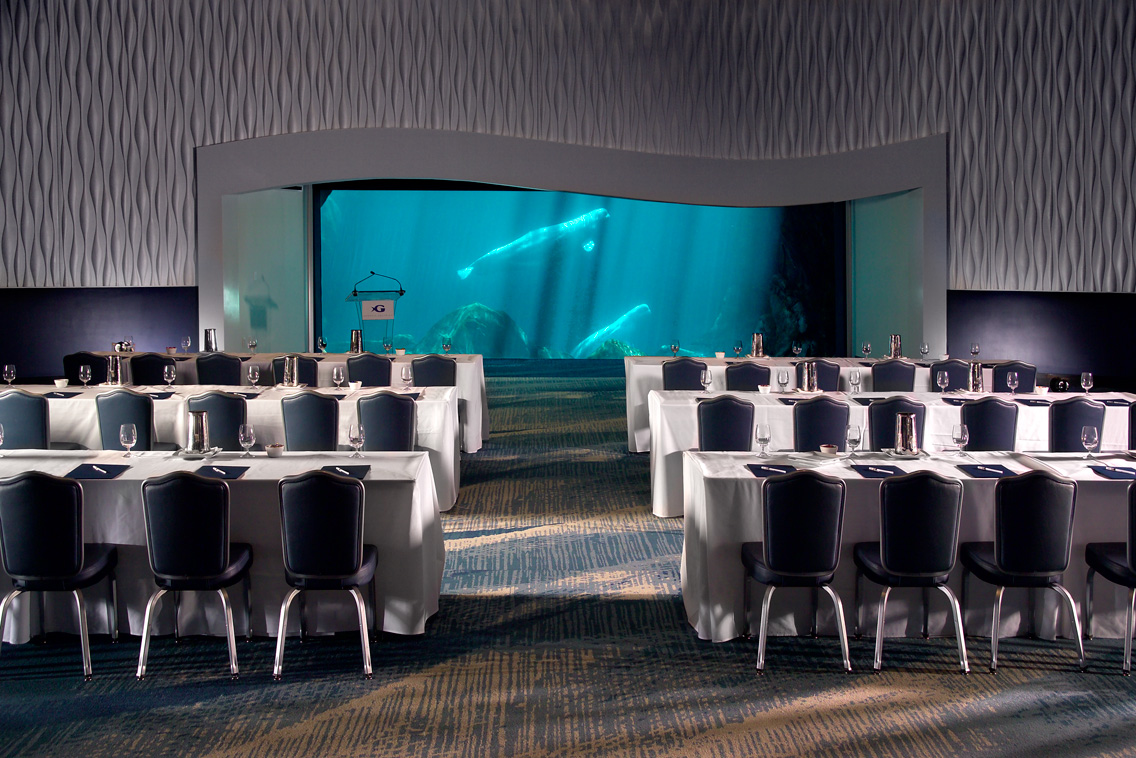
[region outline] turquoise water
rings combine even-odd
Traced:
[[[556,192],[509,190],[335,190],[330,192],[320,209],[319,257],[322,334],[332,351],[347,349],[351,329],[360,326],[355,304],[343,301],[355,282],[372,270],[398,278],[407,292],[396,304],[395,345],[417,352],[439,351],[441,334],[452,336],[455,352],[478,352],[490,357],[590,357],[597,350],[660,354],[677,338],[685,353],[709,355],[747,337],[769,316],[771,283],[777,271],[783,208],[728,208],[684,205]],[[367,349],[381,351],[384,323],[366,322]],[[395,285],[377,277],[360,286],[379,289]]]

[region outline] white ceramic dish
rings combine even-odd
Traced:
[[[922,457],[926,454],[922,451],[912,454],[900,453],[893,449],[884,449],[883,451],[888,457],[908,460]]]
[[[281,457],[284,451],[284,445],[279,443],[267,445],[265,447],[266,454],[270,458],[277,458]]]
[[[64,379],[54,379],[54,385],[58,388],[62,389],[68,386],[68,380],[64,378]]]
[[[213,447],[208,452],[202,453],[193,453],[181,448],[177,453],[178,456],[186,460],[201,460],[212,457],[221,451],[221,447]]]

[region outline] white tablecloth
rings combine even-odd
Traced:
[[[416,447],[429,453],[436,489],[443,510],[449,510],[455,504],[460,483],[460,453],[458,447],[458,400],[456,387],[428,387],[408,390],[421,393],[416,403],[417,428]],[[53,442],[72,442],[93,450],[101,449],[95,396],[111,388],[67,387],[63,393],[80,392],[79,396],[66,398],[49,398],[50,435]],[[174,384],[172,398],[154,400],[156,441],[186,445],[187,403],[190,397],[210,391],[234,391],[233,387]],[[246,398],[247,420],[254,427],[258,446],[285,442],[281,400],[300,390],[266,389],[255,398]],[[383,388],[369,388],[353,392],[348,390],[336,391],[333,386],[319,391],[339,398],[339,443],[348,446],[348,426],[356,421],[358,399]],[[22,389],[41,394],[56,391],[53,387],[23,385]],[[130,387],[137,391],[165,392],[166,387]],[[404,391],[398,388],[384,388],[390,391]]]
[[[687,619],[702,639],[724,641],[742,635],[744,569],[739,556],[742,543],[763,540],[760,501],[761,481],[743,466],[754,462],[790,464],[800,469],[817,467],[823,473],[844,479],[847,488],[841,557],[834,584],[843,601],[850,635],[853,626],[855,570],[852,553],[855,542],[879,541],[879,479],[862,479],[845,461],[822,460],[818,454],[762,459],[747,453],[685,453],[686,496],[681,581]],[[1081,607],[1084,599],[1086,567],[1083,550],[1087,542],[1124,540],[1127,522],[1127,482],[1102,479],[1073,455],[1026,456],[1018,453],[974,453],[974,460],[943,456],[902,462],[878,456],[858,456],[854,463],[888,463],[905,471],[930,470],[963,481],[963,506],[959,542],[994,540],[994,479],[970,479],[954,464],[981,462],[1000,464],[1016,472],[1045,467],[1079,481],[1070,565],[1063,582]],[[806,633],[811,624],[808,591],[787,589],[773,595],[769,634],[790,635]],[[1127,591],[1097,577],[1094,598],[1094,635],[1104,637],[1123,637]],[[918,636],[921,625],[921,590],[897,589],[889,597],[885,634]],[[971,576],[965,619],[967,635],[989,635],[994,589]],[[1026,632],[1027,590],[1010,589],[1005,592],[1001,622],[1002,637]],[[1056,592],[1048,591],[1037,594],[1037,633],[1050,638],[1055,637]],[[944,597],[933,592],[929,632],[953,636],[953,625]],[[864,634],[874,635],[880,588],[865,579]],[[819,604],[821,633],[836,634],[832,605],[822,593]],[[762,590],[750,581],[750,627],[755,633],[759,622]],[[950,585],[960,599],[962,566],[957,564]],[[1135,465],[1130,457],[1104,456],[1109,466]],[[1073,630],[1063,610],[1060,633],[1067,638]]]
[[[284,579],[277,482],[282,477],[329,465],[366,464],[372,468],[363,480],[365,491],[364,542],[378,547],[377,600],[382,630],[400,634],[422,634],[427,619],[437,611],[445,554],[438,505],[427,453],[368,453],[362,462],[343,453],[287,453],[279,459],[268,459],[263,452],[242,461],[239,452],[219,454],[213,461],[219,465],[249,465],[241,479],[229,480],[231,541],[251,543],[254,555],[251,577],[253,633],[276,635],[280,604],[288,588]],[[203,461],[187,461],[170,453],[143,453],[126,460],[121,452],[71,452],[13,451],[0,458],[0,479],[31,469],[62,476],[83,462],[128,464],[132,467],[114,480],[81,480],[84,496],[84,540],[119,545],[118,584],[121,632],[141,634],[146,602],[155,587],[148,563],[140,487],[142,480],[175,471],[199,469]],[[308,606],[309,629],[317,632],[357,630],[355,605],[346,592],[310,592]],[[215,593],[182,593],[182,633],[225,634],[220,602]],[[64,593],[48,593],[48,630],[77,631],[73,604]],[[35,593],[21,595],[4,631],[6,641],[25,642],[32,628],[29,613]],[[92,633],[107,632],[103,584],[84,592]],[[238,632],[246,627],[240,585],[230,591]],[[163,602],[156,630],[157,634],[172,633],[172,602]],[[2,586],[11,587],[5,574]]]
[[[772,434],[771,450],[793,450],[793,407],[781,402],[780,397],[803,397],[799,394],[786,395],[733,392],[662,391],[654,390],[649,393],[650,431],[653,443],[650,453],[651,459],[652,511],[658,517],[682,516],[682,453],[698,448],[697,403],[709,396],[728,394],[755,403],[755,423],[769,423]],[[953,447],[950,428],[960,422],[961,407],[943,402],[941,394],[929,393],[901,393],[926,405],[923,448],[934,452]],[[1032,407],[1019,404],[1015,450],[1021,451],[1043,451],[1048,449],[1048,407]],[[1101,434],[1102,450],[1125,450],[1128,446],[1128,407],[1106,406],[1105,424]],[[850,407],[849,423],[861,426],[863,437],[860,450],[868,449],[870,437],[867,421],[867,407],[841,393],[827,393],[833,397],[846,401]],[[1136,396],[1119,393],[1098,393],[1093,399],[1122,399],[1130,403]],[[897,393],[864,393],[853,397],[864,400],[889,397]],[[1068,394],[1049,394],[1046,399],[1055,400],[1073,396]],[[953,399],[982,397],[979,395],[949,395]],[[1001,399],[1008,400],[1008,395],[998,395]]]

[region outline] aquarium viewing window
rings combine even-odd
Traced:
[[[358,280],[377,272],[358,289],[405,289],[385,332],[368,327],[366,349],[381,352],[384,332],[396,346],[415,353],[440,352],[447,337],[454,353],[479,353],[489,358],[618,358],[628,355],[668,354],[677,340],[682,354],[709,355],[748,343],[751,332],[764,332],[767,352],[786,355],[795,341],[807,355],[836,355],[844,339],[844,204],[744,208],[681,204],[441,181],[391,180],[315,186],[315,325],[331,351],[346,351],[352,329],[361,327],[358,305],[346,300]]]

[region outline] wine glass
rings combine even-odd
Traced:
[[[972,356],[976,358],[980,351],[980,347],[979,343],[975,342],[970,344],[970,352]]]
[[[258,344],[258,340],[254,337],[251,337],[246,340],[246,344],[250,354],[255,355]]]
[[[183,353],[188,353],[191,345],[191,336],[185,336],[181,338],[180,343]]]
[[[332,377],[337,389],[341,389],[341,385],[344,379],[344,372],[342,366],[334,366],[332,372]]]
[[[733,349],[735,353],[735,357],[739,359],[743,349],[743,342],[740,340],[738,340],[735,345]]]
[[[969,432],[966,424],[956,424],[952,426],[952,441],[958,446],[960,458],[965,455],[964,449],[969,440]]]
[[[1093,376],[1091,372],[1081,372],[1080,382],[1087,395],[1093,386]],[[5,374],[5,378],[7,379],[7,374]]]
[[[1087,425],[1082,427],[1081,438],[1082,444],[1085,448],[1087,452],[1086,459],[1091,459],[1093,451],[1097,448],[1099,440],[1098,429],[1094,426]]]
[[[802,347],[800,343],[794,341],[791,346],[791,351],[794,357],[799,357],[802,351]]]
[[[384,354],[390,354],[392,350],[393,344],[389,338],[384,340],[383,344]]]
[[[846,444],[849,454],[854,453],[861,443],[862,439],[862,431],[860,425],[848,425],[846,428]]]
[[[238,427],[238,440],[245,453],[241,458],[252,458],[250,450],[255,443],[256,437],[253,425],[243,424]]]
[[[8,384],[9,388],[16,377],[15,366],[11,364],[8,364],[3,366],[3,372],[2,377]]]
[[[128,458],[131,457],[131,449],[137,442],[137,432],[134,423],[125,423],[120,426],[120,442],[126,450],[124,457]]]
[[[260,375],[260,369],[258,364],[249,364],[247,372],[248,378],[251,386],[258,386]]]
[[[405,388],[409,389],[413,380],[413,372],[412,365],[408,362],[401,365],[400,375]]]
[[[759,457],[763,458],[768,457],[767,448],[771,441],[771,429],[769,423],[757,423],[755,430],[755,440],[759,447]]]
[[[362,457],[359,451],[365,441],[365,433],[363,425],[357,423],[349,425],[348,436],[348,440],[354,451],[350,458],[360,458]]]
[[[949,373],[944,370],[939,370],[936,375],[936,383],[939,388],[941,393],[946,391],[949,384]]]
[[[849,372],[849,383],[853,394],[857,394],[860,392],[861,382],[861,374],[858,369],[854,369]]]
[[[91,369],[90,365],[84,364],[79,367],[79,378],[85,388],[87,387],[88,383],[91,379]]]
[[[700,381],[704,392],[709,392],[709,389],[712,383],[712,375],[710,369],[708,368],[700,370]]]
[[[446,336],[443,338],[442,347],[444,354],[448,355],[452,347],[452,336]]]
[[[316,344],[316,351],[320,353],[326,352],[327,342],[322,336],[318,336]]]
[[[672,357],[676,357],[678,352],[680,349],[680,344],[679,340],[674,340],[670,346],[670,349],[672,353]]]
[[[167,389],[171,389],[173,381],[176,379],[176,367],[172,364],[163,366],[163,378],[167,383]]]
[[[786,393],[789,382],[789,373],[787,369],[781,369],[778,371],[777,380],[781,393]]]
[[[925,361],[930,349],[929,344],[925,342],[921,342],[919,346],[919,351],[923,360]]]
[[[1019,377],[1016,371],[1007,372],[1006,381],[1007,386],[1010,390],[1012,395],[1016,394],[1016,390],[1019,385]]]
[[[872,346],[870,342],[866,341],[862,343],[861,349],[864,356],[866,358],[871,354],[872,350]]]

